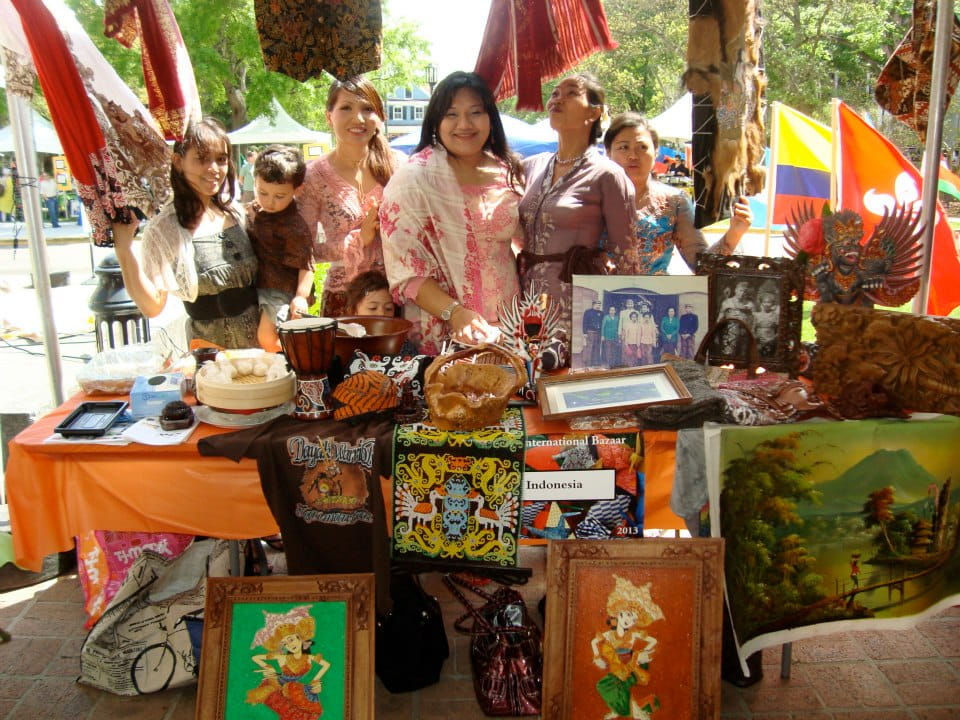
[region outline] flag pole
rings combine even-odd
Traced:
[[[777,100],[770,104],[771,112],[771,128],[767,184],[767,209],[765,227],[763,256],[770,257],[770,243],[774,206],[777,164],[776,166],[778,138],[779,134],[779,114],[778,109],[780,104]]]
[[[914,313],[923,314],[927,312],[929,300],[932,265],[933,237],[938,209],[937,203],[938,193],[939,160],[946,100],[945,86],[953,37],[954,13],[954,0],[941,0],[937,4],[937,12],[928,123],[923,168],[922,204],[921,213],[924,230],[923,235],[923,258],[920,289],[914,299],[913,308]]]
[[[838,117],[839,99],[833,98],[831,101],[831,161],[830,184],[830,195],[829,202],[831,210],[835,211],[839,210],[839,202],[840,172],[842,172],[842,164],[840,160],[839,129]]]

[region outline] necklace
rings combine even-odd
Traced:
[[[564,166],[570,165],[574,163],[585,156],[587,152],[587,149],[580,154],[570,158],[564,159],[559,158],[559,154],[555,154],[554,161],[555,165]]]

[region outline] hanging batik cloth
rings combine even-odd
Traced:
[[[382,48],[382,17],[380,0],[254,0],[256,20],[264,62],[267,69],[285,74],[301,82],[321,75],[324,70],[342,80],[375,70],[380,67]]]
[[[492,0],[475,72],[483,77],[498,101],[517,95],[517,109],[543,111],[541,81],[559,76],[596,51],[615,49],[618,45],[611,36],[601,0]]]
[[[112,244],[111,223],[131,221],[131,206],[147,217],[153,216],[166,201],[170,193],[169,174],[171,152],[152,116],[97,50],[70,10],[59,0],[11,0],[19,15],[35,68],[56,130],[88,216],[94,243],[101,246]]]
[[[913,25],[887,62],[879,75],[874,92],[876,101],[881,107],[912,128],[918,135],[922,143],[926,141],[926,135],[931,87],[937,5],[936,0],[914,0]],[[954,16],[948,69],[945,88],[945,109],[949,104],[960,78],[960,21]]]
[[[104,7],[105,35],[113,38],[129,49],[139,37],[141,45],[141,58],[150,111],[168,140],[182,140],[189,121],[201,119],[201,107],[192,65],[174,14],[167,0],[106,0]]]
[[[397,425],[394,437],[392,554],[394,559],[426,563],[455,569],[477,564],[495,567],[515,567],[517,560],[525,437],[523,417],[519,408],[507,408],[499,424],[473,431],[445,431],[423,423]]]
[[[696,204],[695,226],[702,227],[727,217],[732,204],[740,195],[753,195],[762,191],[765,186],[763,104],[766,78],[761,66],[761,29],[759,0],[689,0],[689,20],[687,62],[684,80],[693,97],[692,141],[694,189]]]

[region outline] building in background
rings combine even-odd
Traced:
[[[386,97],[387,129],[387,137],[390,139],[419,130],[429,101],[430,92],[426,87],[414,86],[415,87],[396,88]]]

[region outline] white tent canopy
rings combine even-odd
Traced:
[[[656,131],[660,139],[674,139],[688,142],[692,140],[692,96],[688,91],[673,105],[662,113],[650,119],[649,123]]]
[[[32,117],[33,135],[36,152],[57,155],[62,154],[62,147],[51,122],[39,114],[36,110],[32,110]],[[0,128],[0,152],[11,153],[15,150],[12,125]]]
[[[295,121],[274,98],[271,103],[276,116],[272,118],[265,114],[258,117],[246,125],[228,134],[229,139],[234,146],[255,144],[286,143],[294,144],[315,143],[331,145],[331,137],[329,133],[311,130]]]

